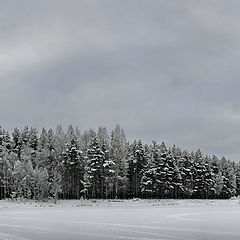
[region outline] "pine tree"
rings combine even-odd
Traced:
[[[101,194],[101,198],[108,198],[108,196],[113,197],[113,186],[115,174],[115,169],[114,171],[115,165],[115,164],[109,157],[109,151],[104,143],[103,143],[101,147],[102,158],[101,159],[100,165],[101,173],[100,172],[101,180],[101,187],[102,191]]]
[[[233,165],[223,157],[220,162],[221,169],[222,173],[222,182],[223,180],[222,189],[220,194],[220,198],[228,198],[234,196],[236,193],[236,176],[234,172]]]
[[[132,155],[129,161],[129,168],[130,194],[132,194],[132,196],[137,198],[141,197],[141,180],[144,174],[144,166],[145,166],[147,162],[143,146],[140,140],[139,141],[134,143],[132,150]]]
[[[197,198],[206,198],[206,183],[205,181],[206,175],[207,169],[206,171],[206,166],[203,160],[203,155],[201,151],[199,150],[195,153],[194,158],[194,170],[193,168],[194,185],[193,196]]]
[[[19,129],[17,128],[16,127],[13,131],[12,136],[12,151],[17,155],[19,162],[21,159],[21,152],[23,143],[22,142],[21,133]]]
[[[61,166],[61,162],[59,158],[59,155],[57,151],[56,138],[52,129],[49,129],[48,133],[47,134],[47,141],[48,161],[47,168],[49,187],[50,195],[54,200],[56,204],[58,198],[58,194],[62,191],[61,184],[62,179],[60,170]]]
[[[68,198],[75,198],[79,199],[80,198],[80,194],[83,188],[82,184],[83,176],[83,163],[81,153],[82,155],[78,141],[77,137],[74,130],[72,126],[69,126],[67,135],[66,150],[64,155],[63,164],[64,169],[63,170],[63,180],[65,188],[63,190],[65,194]]]
[[[11,147],[10,144],[10,137],[8,133],[0,127],[0,199],[5,198],[8,196],[9,196],[10,188],[9,183],[11,172],[10,164],[9,159]]]
[[[192,155],[187,151],[183,151],[181,159],[180,170],[182,179],[183,187],[183,197],[186,198],[191,198],[193,193],[194,187],[194,182],[193,175],[194,171],[193,156],[192,158],[193,154]]]
[[[87,152],[87,163],[85,167],[84,184],[84,190],[86,194],[86,197],[96,198],[100,198],[101,194],[102,194],[101,187],[101,163],[103,158],[103,154],[99,144],[99,142],[96,137],[92,140],[92,141]]]
[[[124,132],[119,125],[116,125],[115,129],[113,130],[111,134],[110,151],[110,158],[115,164],[115,169],[114,167],[115,174],[114,185],[114,189],[115,193],[114,194],[115,198],[124,197],[126,197],[127,191],[127,160],[126,162],[127,154],[127,150],[126,145],[127,147],[125,134]]]
[[[29,147],[28,146],[24,146],[22,150],[21,157],[21,161],[18,161],[15,166],[13,174],[13,187],[12,185],[13,191],[13,197],[16,197],[28,199],[33,199],[34,197],[34,185],[35,187],[34,171],[31,160],[31,151]]]
[[[208,162],[211,169],[212,181],[213,179],[212,185],[212,189],[211,193],[212,193],[210,197],[213,198],[218,198],[222,188],[222,176],[220,171],[219,162],[218,158],[214,155],[209,159],[209,162]]]
[[[156,191],[156,167],[155,163],[156,165],[155,159],[157,162],[158,158],[158,149],[157,145],[155,141],[153,141],[151,146],[149,148],[145,146],[146,161],[146,165],[143,168],[143,172],[141,180],[141,188],[142,196],[144,196],[146,198],[151,198],[155,197]]]
[[[100,127],[97,133],[91,129],[82,135],[79,129],[69,125],[66,135],[60,124],[54,134],[52,129],[47,130],[42,129],[39,137],[37,128],[24,127],[22,131],[15,127],[10,138],[9,133],[0,127],[0,198],[8,197],[39,200],[51,198],[57,201],[58,197],[65,198],[79,198],[83,195],[89,198],[120,198],[133,197],[156,198],[228,198],[240,194],[240,165],[223,158],[220,160],[215,156],[204,155],[200,150],[193,152],[183,151],[175,145],[168,150],[164,143],[160,145],[153,141],[151,145],[143,145],[141,141],[127,142],[123,131],[118,124],[109,137],[106,128]]]
[[[33,167],[36,168],[37,162],[37,156],[38,140],[38,130],[35,128],[31,128],[29,132],[29,146],[31,150],[31,159]]]
[[[41,200],[48,199],[49,195],[49,192],[50,184],[48,180],[48,173],[46,169],[35,169],[34,171],[33,169],[34,179],[34,185],[32,190],[33,198],[37,200]]]
[[[237,164],[235,170],[236,168],[236,174],[235,172],[236,176],[236,195],[239,196],[240,196],[240,164],[239,163]]]
[[[212,198],[214,196],[215,192],[214,184],[215,182],[215,175],[212,168],[211,161],[211,157],[209,156],[205,156],[204,160],[205,170],[206,168],[205,177],[205,190],[206,198]]]
[[[165,198],[165,186],[166,182],[167,172],[168,169],[165,168],[166,161],[167,155],[167,149],[164,142],[163,141],[159,148],[159,160],[157,161],[156,170],[156,183],[157,195],[156,193],[157,198]]]

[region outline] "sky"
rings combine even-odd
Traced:
[[[148,144],[154,139],[160,142],[164,141],[169,146],[175,144],[185,149],[194,150],[201,148],[204,153],[215,154],[220,157],[223,155],[232,160],[240,161],[240,105],[239,101],[240,87],[240,1],[234,0],[116,0],[16,0],[8,1],[0,0],[0,124],[6,129],[21,128],[26,125],[41,128],[55,128],[58,123],[66,127],[70,124],[77,126],[83,131],[90,128],[96,129],[100,126],[106,126],[110,131],[118,123],[124,129],[129,140],[141,139]]]

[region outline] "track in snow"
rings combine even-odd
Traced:
[[[119,208],[109,207],[102,207],[60,208],[45,208],[19,209],[11,208],[0,209],[0,240],[80,240],[122,239],[125,240],[152,240],[154,239],[165,240],[233,240],[240,239],[240,231],[239,227],[240,217],[240,206],[234,206],[171,206],[144,206]]]

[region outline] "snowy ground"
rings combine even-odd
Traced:
[[[88,240],[116,239],[143,240],[157,239],[174,240],[233,240],[240,239],[240,203],[238,199],[231,200],[137,200],[115,201],[61,201],[56,205],[49,203],[36,203],[32,202],[22,203],[7,201],[0,201],[0,240]]]

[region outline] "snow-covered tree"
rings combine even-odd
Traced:
[[[70,125],[68,129],[66,141],[66,148],[64,153],[64,157],[62,161],[63,171],[62,170],[63,176],[62,180],[64,186],[63,190],[63,194],[69,198],[75,198],[79,199],[80,198],[80,194],[83,188],[82,184],[84,171],[83,167],[82,152],[80,148],[77,136],[76,136],[74,128]]]
[[[157,191],[156,184],[156,175],[157,165],[159,158],[159,147],[155,141],[153,141],[151,146],[148,148],[149,147],[145,147],[146,163],[146,164],[143,169],[143,174],[141,180],[141,188],[142,196],[146,197],[147,198],[151,198],[155,197]]]
[[[0,126],[0,198],[13,197],[34,199],[39,200],[49,198],[56,200],[60,198],[79,198],[83,196],[90,198],[129,198],[133,197],[156,198],[228,198],[240,194],[240,165],[223,158],[219,159],[215,156],[204,155],[200,150],[190,153],[186,150],[183,151],[175,145],[168,149],[164,143],[159,144],[154,141],[150,145],[144,144],[140,141],[127,142],[124,132],[118,124],[108,137],[107,128],[99,127],[97,134],[92,128],[80,135],[80,130],[70,125],[65,133],[60,124],[56,131],[43,129],[39,134],[37,129],[26,126],[21,130],[15,128],[11,135]]]
[[[115,163],[114,172],[115,170],[114,189],[115,193],[114,194],[115,198],[122,197],[126,197],[127,191],[127,159],[126,161],[127,155],[127,146],[125,134],[123,130],[124,129],[121,129],[120,125],[116,125],[114,129],[111,134],[110,149],[110,159]]]
[[[141,141],[139,140],[138,142],[134,142],[134,143],[132,147],[132,154],[129,160],[129,164],[127,165],[129,166],[128,173],[129,178],[130,194],[134,197],[141,197],[141,181],[143,177],[144,173],[144,166],[146,166],[147,162],[146,156],[145,153],[144,148]]]
[[[11,172],[11,168],[9,160],[11,147],[10,144],[10,137],[8,132],[1,128],[1,125],[0,127],[0,199],[5,198],[10,195],[9,194],[10,188],[9,183]]]
[[[100,147],[99,142],[96,137],[92,140],[92,141],[87,151],[87,162],[85,167],[84,182],[84,192],[86,193],[86,197],[96,198],[100,197],[102,192],[101,189],[101,164],[103,157],[103,153]]]

